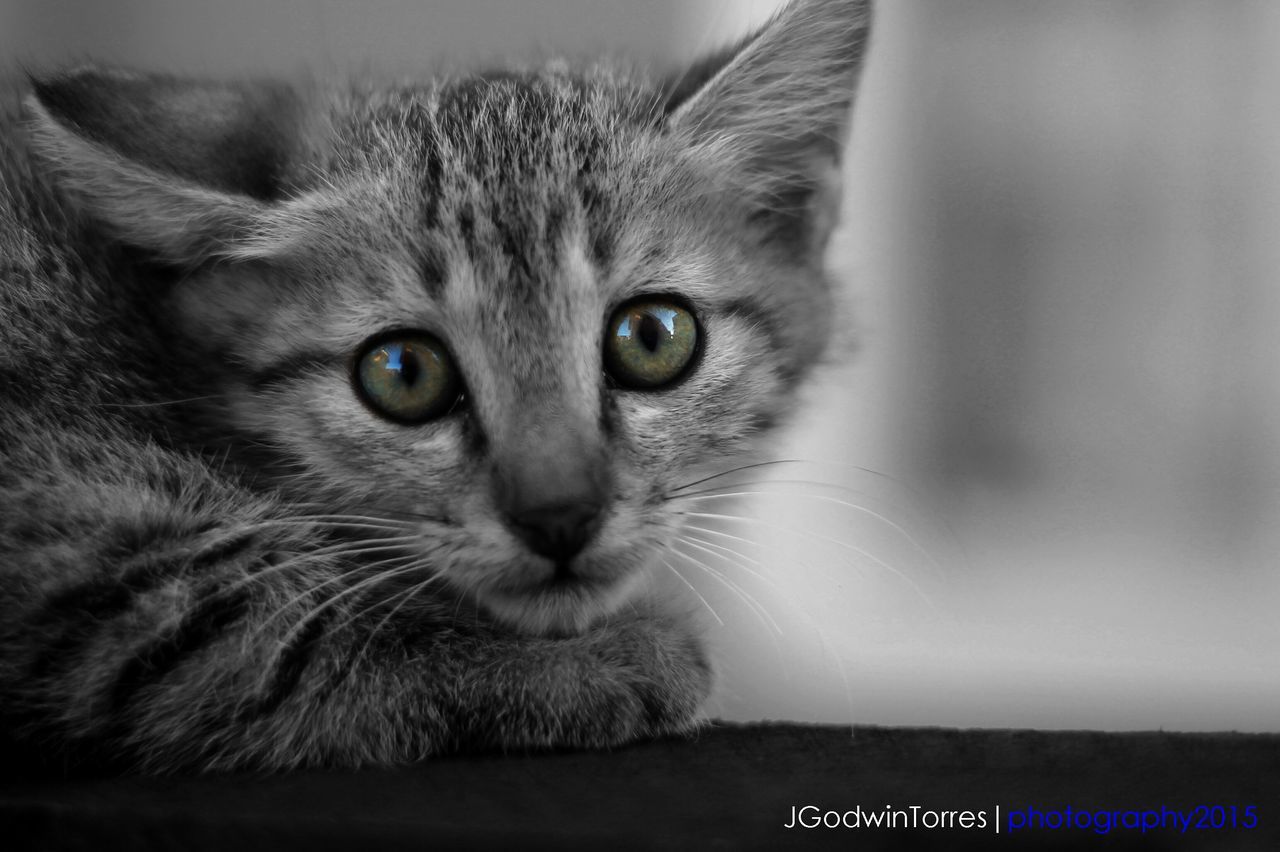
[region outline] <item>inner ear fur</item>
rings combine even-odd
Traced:
[[[213,190],[267,201],[281,197],[284,177],[295,148],[304,105],[295,90],[283,84],[260,82],[210,82],[122,71],[87,68],[32,81],[33,96],[48,118],[79,137],[150,170]]]
[[[32,94],[27,101],[33,148],[58,176],[63,187],[89,214],[105,222],[123,240],[155,252],[163,259],[178,263],[196,263],[215,256],[232,254],[273,230],[288,189],[286,177],[295,153],[303,109],[301,98],[286,85],[200,82],[171,77],[95,69],[81,70],[31,81]]]
[[[786,230],[791,237],[798,226],[817,244],[824,243],[838,205],[839,162],[847,136],[857,83],[863,67],[871,25],[871,8],[868,0],[795,0],[762,28],[733,46],[696,63],[668,88],[666,126],[685,142],[698,160],[759,210],[758,217]]]

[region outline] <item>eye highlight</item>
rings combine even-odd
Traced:
[[[699,341],[699,326],[692,312],[674,301],[658,297],[647,297],[625,304],[613,314],[606,329],[605,340],[605,365],[610,375],[621,385],[632,388],[652,389],[671,383],[684,374],[693,358]]]
[[[365,347],[357,360],[354,379],[359,394],[370,407],[387,418],[404,423],[419,423],[447,413],[460,395],[460,382],[456,369],[448,352],[439,340],[423,332],[406,332],[401,334],[380,338]]]

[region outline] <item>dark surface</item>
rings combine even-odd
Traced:
[[[1280,850],[1280,735],[977,731],[780,725],[739,726],[716,723],[694,740],[648,743],[610,752],[442,759],[403,770],[165,779],[7,780],[0,782],[0,849],[249,849],[660,848],[712,849],[833,847],[867,849],[1073,848]],[[1028,806],[1049,810],[1191,809],[1200,805],[1257,806],[1258,829],[1113,831],[1106,835],[1083,830],[1007,832],[1008,812]],[[985,811],[989,822],[1001,807],[1002,834],[987,830],[837,829],[785,830],[795,804],[842,810],[923,807],[927,809]]]

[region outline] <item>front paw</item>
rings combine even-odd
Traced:
[[[640,738],[676,733],[687,733],[696,727],[701,706],[711,691],[713,674],[700,631],[688,619],[652,613],[620,618],[600,626],[588,637],[593,651],[603,663],[600,673],[608,699],[617,704],[618,729],[613,737],[603,736],[601,744],[613,744]]]
[[[460,746],[497,747],[501,749],[562,747],[603,748],[656,736],[689,732],[696,727],[701,706],[711,690],[712,674],[699,632],[690,621],[650,613],[616,616],[576,636],[560,638],[513,637],[485,649],[493,665],[469,669],[459,721]]]

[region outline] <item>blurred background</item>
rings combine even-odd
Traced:
[[[1075,728],[1280,730],[1280,147],[1280,5],[1266,0],[882,0],[847,161],[847,207],[829,259],[841,286],[846,332],[778,456],[807,462],[776,467],[769,485],[743,474],[740,490],[763,491],[741,505],[706,510],[751,515],[750,523],[725,521],[687,550],[684,572],[716,612],[710,629],[724,672],[711,712],[735,718],[787,718],[838,722]],[[223,0],[217,4],[158,0],[0,0],[0,55],[9,66],[45,67],[90,59],[197,74],[332,72],[372,68],[423,73],[446,57],[466,63],[537,50],[638,53],[663,66],[685,61],[765,20],[778,3],[723,0]]]

